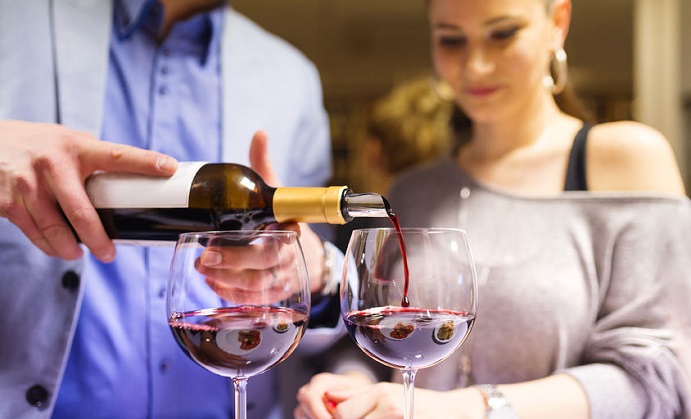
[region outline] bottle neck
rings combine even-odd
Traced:
[[[390,209],[387,202],[381,195],[374,193],[365,193],[353,194],[346,186],[321,187],[282,187],[276,188],[273,197],[273,208],[274,218],[279,222],[295,222],[344,224],[360,217],[388,217]]]
[[[329,187],[282,187],[276,188],[273,197],[273,208],[274,218],[279,222],[298,222],[317,223],[344,224],[349,220],[345,218],[341,210],[341,201],[347,190],[347,186],[333,186]]]

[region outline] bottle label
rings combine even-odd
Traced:
[[[189,197],[194,177],[205,162],[179,162],[177,172],[169,178],[161,177],[154,177],[128,173],[104,172],[97,172],[86,181],[86,191],[95,208],[184,208],[189,206]]]

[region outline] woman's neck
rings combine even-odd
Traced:
[[[461,168],[479,181],[518,193],[554,195],[563,189],[563,181],[572,133],[577,129],[578,121],[564,114],[555,105],[542,108],[541,112],[521,113],[501,121],[474,124],[471,141],[460,149],[456,160]]]
[[[562,114],[551,96],[547,99],[524,108],[501,120],[487,122],[473,123],[471,139],[463,151],[476,162],[488,162],[499,161],[506,157],[523,150],[529,150],[538,146],[547,139],[551,127],[557,124]]]

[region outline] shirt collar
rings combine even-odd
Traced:
[[[134,32],[141,29],[150,31],[152,35],[156,33],[161,24],[163,8],[158,0],[115,0],[115,28],[119,40],[125,40]],[[222,5],[208,12],[190,19],[197,19],[196,24],[187,24],[183,30],[191,37],[197,37],[199,43],[204,42],[204,51],[200,57],[202,65],[206,63],[210,51],[219,47],[224,20],[223,15],[225,2]]]
[[[160,25],[161,14],[162,8],[157,0],[115,0],[115,24],[119,40],[125,40],[135,31],[140,28],[147,15],[152,11],[158,15],[158,22]]]
[[[183,42],[190,41],[202,47],[200,59],[201,65],[205,64],[211,51],[215,52],[220,51],[220,39],[224,20],[223,17],[224,9],[220,7],[209,12],[194,16],[176,26],[173,30],[174,31],[171,35],[183,38]]]

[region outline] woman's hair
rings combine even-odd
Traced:
[[[594,123],[595,121],[592,111],[587,108],[578,94],[572,83],[568,81],[564,90],[558,94],[554,96],[556,102],[559,108],[565,113],[587,122]],[[548,14],[552,13],[555,0],[545,0]]]

